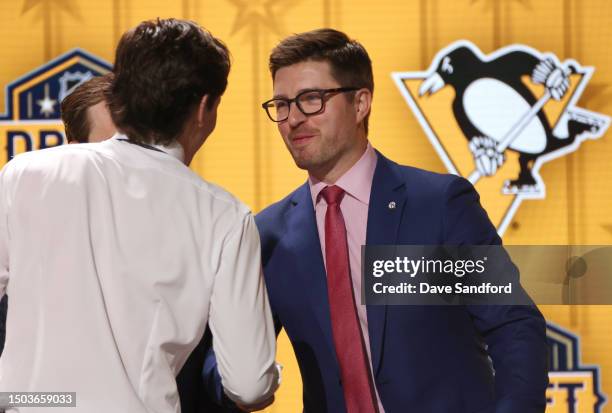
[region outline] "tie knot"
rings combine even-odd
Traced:
[[[345,193],[345,191],[338,186],[332,185],[334,186],[327,186],[321,191],[321,195],[325,200],[328,205],[336,204],[340,203]]]

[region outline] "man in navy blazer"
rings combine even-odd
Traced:
[[[322,29],[286,37],[272,52],[270,62],[275,97],[262,104],[270,119],[278,124],[279,131],[297,166],[308,171],[309,180],[279,202],[268,207],[256,217],[262,243],[264,273],[277,331],[284,328],[293,346],[302,377],[304,413],[531,413],[544,412],[547,381],[545,321],[535,306],[390,306],[361,304],[360,251],[361,244],[465,245],[502,244],[480,203],[478,195],[468,180],[452,175],[443,175],[396,164],[373,149],[366,138],[373,87],[371,61],[362,45],[336,30]]]
[[[368,330],[372,356],[371,363],[376,387],[385,412],[411,413],[535,413],[545,411],[546,365],[545,322],[536,307],[515,306],[386,306],[367,306]],[[256,218],[261,237],[264,271],[272,309],[278,328],[283,327],[292,343],[302,376],[304,412],[345,412],[345,407],[339,370],[332,338],[325,272],[308,184],[304,184],[286,198],[261,212]],[[479,203],[478,195],[467,181],[461,178],[436,174],[396,164],[377,153],[378,161],[372,185],[367,230],[367,244],[451,244],[501,244],[500,240]],[[396,202],[395,209],[388,209],[389,202]]]

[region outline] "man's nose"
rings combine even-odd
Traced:
[[[298,107],[297,102],[292,102],[290,103],[288,120],[290,126],[293,127],[297,126],[304,122],[307,118]]]

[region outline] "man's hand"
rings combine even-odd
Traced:
[[[505,157],[503,153],[498,152],[496,147],[497,143],[495,140],[489,137],[473,137],[469,143],[469,147],[473,155],[476,167],[479,173],[483,176],[491,176],[495,174],[497,170],[501,167],[505,160]]]

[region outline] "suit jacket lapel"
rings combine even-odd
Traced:
[[[327,281],[316,221],[316,217],[308,184],[306,183],[297,191],[292,199],[293,208],[288,212],[288,240],[299,261],[294,267],[298,269],[296,276],[300,277],[301,285],[299,285],[310,304],[309,308],[317,319],[323,334],[323,338],[332,354],[334,359],[336,358],[332,335],[327,286]]]
[[[378,160],[373,179],[369,205],[366,244],[371,245],[389,245],[396,244],[400,227],[403,209],[406,201],[406,188],[396,164],[384,157],[377,150]],[[367,305],[368,330],[370,342],[373,371],[376,376],[380,367],[383,347],[383,343],[387,306],[379,305]]]

